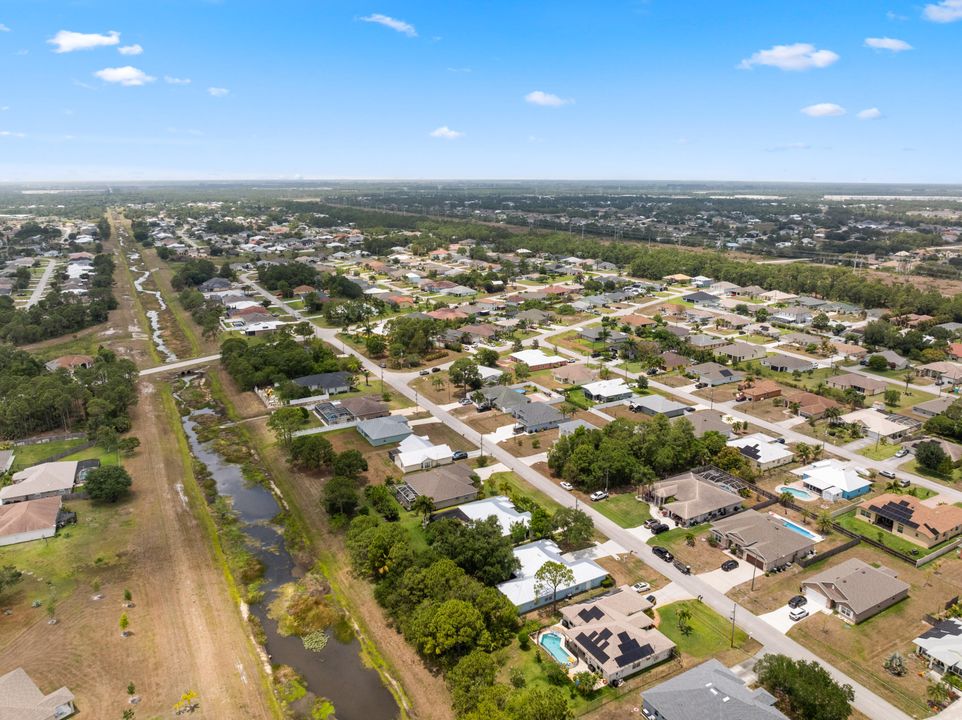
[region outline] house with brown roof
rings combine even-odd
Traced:
[[[408,475],[403,483],[396,486],[397,500],[409,510],[418,496],[427,496],[433,501],[435,510],[441,509],[476,500],[478,496],[478,491],[471,482],[472,469],[463,462],[436,467],[427,471]]]
[[[692,364],[691,359],[687,357],[672,351],[666,351],[660,354],[660,365],[668,371],[680,368],[685,368]]]
[[[653,318],[640,314],[629,314],[620,318],[620,321],[634,328],[643,327],[649,327],[657,325],[657,323]]]
[[[757,380],[749,387],[745,388],[740,391],[743,396],[750,402],[754,402],[779,397],[782,393],[781,387],[775,382],[771,380],[764,379]]]
[[[54,496],[0,505],[0,546],[10,545],[55,536],[61,505],[61,497]]]
[[[64,687],[45,695],[22,668],[17,668],[0,677],[0,720],[63,720],[71,716],[76,712],[73,693]]]
[[[789,406],[798,405],[798,415],[807,419],[821,419],[830,408],[842,408],[841,404],[830,398],[806,391],[798,391],[789,394],[784,397],[786,402]]]
[[[717,349],[717,354],[725,356],[732,362],[742,362],[764,358],[767,354],[767,350],[763,346],[753,343],[738,341]]]
[[[563,365],[552,370],[552,377],[558,382],[573,385],[580,385],[592,382],[597,378],[597,373],[593,370],[580,363],[572,363]]]
[[[908,597],[909,584],[897,578],[895,571],[883,565],[874,567],[857,558],[851,558],[835,566],[827,569],[802,581],[800,589],[811,605],[833,610],[846,622],[856,625]]]
[[[59,369],[64,369],[71,373],[80,368],[91,368],[95,360],[92,356],[86,355],[66,355],[53,359],[45,364],[46,369],[51,372],[55,372]]]
[[[426,315],[434,319],[441,321],[451,321],[464,320],[468,318],[468,314],[460,310],[453,308],[438,308],[438,309],[427,312]]]
[[[851,360],[859,360],[863,358],[867,355],[868,351],[864,348],[860,346],[833,340],[830,344],[833,346],[836,354],[842,355]]]
[[[734,555],[744,558],[748,563],[766,572],[808,555],[814,551],[815,540],[786,527],[783,521],[771,515],[749,509],[730,517],[713,521],[711,532],[720,545],[731,550]]]
[[[929,506],[913,496],[886,493],[862,502],[858,509],[858,518],[917,545],[929,548],[962,534],[962,508],[941,504],[934,507]]]

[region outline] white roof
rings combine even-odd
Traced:
[[[922,648],[932,657],[948,667],[957,667],[962,661],[962,620],[955,618],[949,618],[914,640],[914,644]]]
[[[493,378],[497,378],[503,375],[503,370],[482,365],[478,365],[478,372],[483,382]]]
[[[847,423],[859,423],[863,425],[870,431],[882,436],[887,436],[897,434],[906,430],[906,426],[889,419],[887,415],[874,409],[861,409],[844,415],[840,417],[841,421]]]
[[[77,461],[62,461],[45,463],[28,468],[13,475],[13,484],[0,489],[0,503],[14,500],[32,495],[54,492],[65,492],[72,489],[76,475],[78,465]]]
[[[602,380],[583,385],[582,389],[586,392],[594,396],[609,397],[633,392],[625,382],[623,378],[617,379]]]
[[[852,492],[871,485],[870,481],[860,476],[850,464],[841,462],[835,459],[825,459],[791,471],[802,478],[807,484],[818,489],[823,492],[832,488],[836,488],[844,492]]]
[[[502,496],[494,496],[459,506],[458,510],[470,520],[484,520],[490,517],[495,517],[501,526],[503,534],[508,535],[511,530],[511,526],[518,523],[528,526],[531,518],[531,512],[518,512],[508,497]]]
[[[539,349],[526,349],[511,354],[511,358],[517,362],[522,362],[530,366],[536,366],[548,364],[562,363],[566,362],[566,358],[556,355],[548,355]]]
[[[761,433],[755,433],[749,435],[738,437],[728,441],[726,445],[740,449],[757,446],[758,456],[756,462],[763,465],[795,454],[777,439]]]
[[[447,444],[435,445],[425,437],[412,434],[400,442],[398,446],[400,464],[404,467],[421,464],[426,460],[441,460],[449,458],[453,455],[453,451]]]
[[[236,310],[240,310],[255,307],[261,307],[261,303],[246,299],[227,303],[226,307]]]
[[[563,557],[557,545],[549,540],[541,540],[514,548],[514,553],[521,566],[512,579],[498,585],[498,589],[509,598],[514,605],[520,606],[533,602],[539,597],[535,592],[535,573],[548,561],[560,563],[570,568],[574,576],[573,587],[586,582],[603,578],[609,573],[592,560],[569,561]],[[570,587],[557,587],[558,597],[563,597]]]

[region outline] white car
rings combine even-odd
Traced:
[[[638,593],[646,592],[646,591],[650,590],[651,585],[647,582],[640,581],[632,585],[633,590]]]
[[[561,488],[566,489],[564,490],[570,491],[574,489],[574,486],[569,482],[565,481],[561,481],[559,484]]]
[[[600,501],[606,499],[608,496],[608,492],[601,490],[593,492],[589,497],[593,501]]]
[[[800,621],[809,615],[809,611],[804,608],[796,608],[791,611],[789,615],[790,619],[794,622]]]

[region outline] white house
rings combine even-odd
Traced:
[[[817,493],[826,500],[835,501],[840,498],[851,499],[869,492],[872,485],[871,481],[861,476],[851,465],[832,458],[817,461],[806,466],[790,471],[801,478],[806,488]]]
[[[548,355],[539,349],[525,349],[511,354],[510,357],[514,362],[526,364],[532,371],[556,367],[568,362],[564,357],[557,355]]]
[[[432,468],[453,462],[453,450],[446,444],[434,445],[428,438],[412,434],[400,442],[394,456],[395,464],[405,473]]]
[[[582,389],[586,398],[593,401],[600,402],[610,402],[627,399],[631,397],[633,393],[632,389],[628,386],[622,378],[603,380],[590,383],[583,385]]]
[[[519,523],[527,528],[531,518],[531,513],[526,511],[522,512],[518,511],[508,497],[502,496],[494,496],[459,506],[453,513],[461,516],[466,520],[485,520],[493,516],[498,520],[504,535],[508,535],[511,531],[512,526]]]
[[[507,596],[522,614],[554,601],[555,597],[552,588],[539,587],[535,576],[542,566],[549,561],[562,564],[570,569],[574,577],[573,583],[558,586],[556,595],[559,600],[599,586],[608,573],[600,566],[592,560],[572,560],[562,555],[557,545],[549,540],[540,540],[514,548],[514,554],[520,563],[520,568],[511,579],[497,586],[500,591]]]
[[[749,435],[735,438],[725,443],[730,447],[738,449],[741,454],[747,458],[760,470],[766,470],[781,466],[792,462],[794,454],[791,450],[787,448],[781,439],[771,437],[762,433],[755,433]]]

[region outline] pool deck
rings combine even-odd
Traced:
[[[587,668],[580,658],[568,648],[568,639],[565,628],[561,624],[556,624],[540,630],[537,635],[536,644],[542,649],[556,662],[558,661],[546,646],[542,645],[542,640],[545,635],[553,634],[559,636],[562,640],[562,646],[564,650],[573,661],[572,663],[564,666],[569,676],[573,676],[578,673]]]
[[[791,529],[801,535],[812,538],[815,543],[818,543],[824,540],[824,537],[800,524],[782,516],[774,512],[769,512],[769,515],[778,519]],[[799,529],[805,532],[798,532]],[[798,528],[798,530],[794,530],[794,528]]]
[[[775,491],[779,493],[786,490],[790,492],[794,490],[805,493],[806,497],[803,497],[791,492],[800,502],[814,502],[822,498],[811,491],[805,488],[802,481],[796,481],[796,482],[780,485],[776,487]]]

